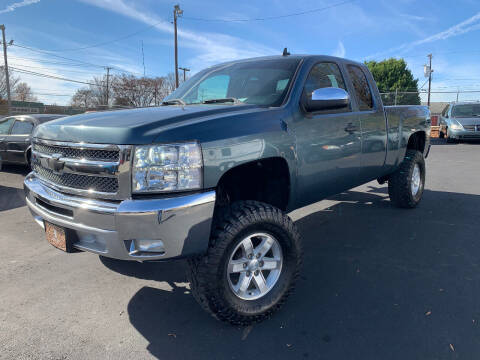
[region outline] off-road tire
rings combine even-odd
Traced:
[[[187,274],[194,297],[203,308],[217,319],[236,325],[245,325],[262,321],[270,316],[281,307],[294,288],[295,280],[297,279],[302,260],[302,249],[300,236],[292,220],[280,210],[270,205],[254,201],[239,201],[218,211],[212,226],[212,234],[208,250],[205,256],[190,259]],[[233,250],[242,240],[246,236],[260,231],[265,232],[273,235],[281,245],[283,257],[283,263],[280,275],[276,283],[268,293],[256,300],[243,300],[236,296],[229,286],[227,276],[227,264]]]
[[[388,184],[388,191],[391,202],[396,206],[402,208],[415,208],[420,202],[424,190],[425,180],[425,162],[422,152],[415,150],[407,150],[404,160],[396,171],[389,177]],[[412,176],[416,163],[419,166],[421,182],[420,187],[416,195],[413,195],[411,190],[412,182]]]

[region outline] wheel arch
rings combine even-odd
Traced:
[[[276,156],[274,157],[264,158],[240,164],[226,171],[220,178],[217,185],[217,205],[221,206],[241,200],[251,200],[258,201],[269,204],[283,210],[287,210],[291,201],[292,178],[290,169],[287,160],[282,157]]]

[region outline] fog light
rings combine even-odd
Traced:
[[[160,254],[165,253],[164,243],[160,240],[140,239],[135,240],[131,241],[129,252],[130,255],[141,255],[141,253],[151,253]]]

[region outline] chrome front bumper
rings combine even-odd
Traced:
[[[38,179],[32,172],[25,178],[24,185],[27,204],[36,222],[43,228],[45,221],[67,229],[74,239],[73,246],[77,249],[87,251],[122,260],[155,260],[195,255],[207,251],[215,200],[215,191],[173,197],[117,201],[107,201],[69,195],[53,190]],[[141,246],[145,243],[157,244],[150,247]]]

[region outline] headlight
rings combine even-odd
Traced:
[[[196,143],[186,143],[184,144],[158,145],[140,146],[135,147],[132,174],[132,191],[136,193],[149,192],[162,192],[199,189],[202,185],[202,158],[200,145]]]
[[[463,130],[463,126],[459,123],[457,124],[452,124],[451,127],[452,130]]]

